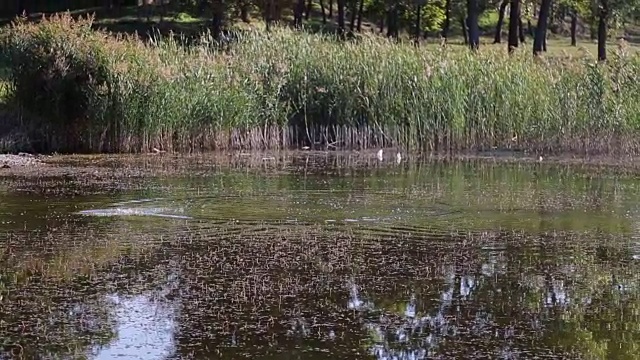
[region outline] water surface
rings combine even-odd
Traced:
[[[72,197],[40,192],[5,190],[0,196],[0,359],[22,354],[25,358],[166,359],[200,358],[411,359],[442,358],[635,358],[640,351],[640,292],[637,273],[640,268],[640,191],[633,176],[594,175],[568,166],[475,163],[392,163],[366,167],[344,167],[325,160],[294,158],[276,172],[219,167],[205,172],[194,169],[192,176],[166,176],[150,179],[142,187],[113,191],[111,187]]]

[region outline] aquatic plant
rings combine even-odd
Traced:
[[[523,51],[512,54],[488,49],[477,52],[426,49],[366,36],[345,43],[327,35],[314,35],[278,28],[267,34],[255,32],[240,33],[236,42],[222,46],[205,33],[192,45],[183,47],[180,37],[156,37],[147,44],[135,37],[115,36],[91,29],[91,18],[75,20],[67,15],[54,15],[36,24],[18,21],[2,32],[2,54],[9,67],[11,90],[9,102],[45,118],[34,137],[40,150],[86,152],[146,152],[154,148],[170,151],[190,151],[232,149],[273,149],[304,146],[351,149],[397,146],[413,151],[458,152],[496,147],[528,149],[534,151],[567,151],[595,153],[637,153],[640,148],[635,140],[640,124],[640,56],[621,51],[606,64],[598,64],[588,53],[579,58],[533,59]]]

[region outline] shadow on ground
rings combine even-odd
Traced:
[[[171,33],[178,34],[183,34],[188,37],[200,34],[210,28],[211,23],[205,12],[202,17],[194,17],[185,12],[171,10],[153,9],[146,9],[141,7],[133,6],[110,9],[99,7],[68,11],[75,18],[94,16],[94,28],[104,30],[115,33],[137,35],[143,38],[148,38],[152,34],[158,34],[167,35]],[[54,13],[37,12],[28,15],[27,20],[39,23],[43,16],[48,16]],[[0,26],[8,25],[16,18],[0,18]]]

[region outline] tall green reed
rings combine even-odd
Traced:
[[[489,49],[474,54],[465,51],[429,50],[367,36],[344,42],[327,35],[315,35],[278,28],[270,33],[245,32],[230,46],[221,47],[206,33],[193,46],[183,47],[178,37],[157,37],[147,44],[133,37],[117,37],[91,30],[91,19],[72,20],[68,15],[56,15],[37,24],[19,22],[2,32],[2,54],[9,60],[14,102],[45,119],[42,148],[52,151],[147,151],[154,147],[170,150],[185,151],[238,148],[276,148],[315,144],[337,148],[364,148],[393,145],[414,151],[460,151],[498,147],[521,148],[538,151],[633,152],[640,150],[634,139],[640,125],[640,57],[620,50],[607,64],[596,64],[594,58],[533,59],[522,51],[512,55]]]

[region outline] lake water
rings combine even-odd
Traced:
[[[65,181],[59,180],[60,191],[39,192],[36,180],[11,187],[8,180],[0,180],[0,359],[23,358],[158,359],[414,359],[467,358],[517,359],[522,358],[635,358],[640,352],[640,185],[633,176],[614,176],[561,165],[472,162],[389,163],[364,166],[338,166],[334,160],[294,157],[283,167],[236,168],[212,167],[204,174],[202,161],[192,176],[161,176],[127,188],[104,187],[87,192],[64,192]]]

